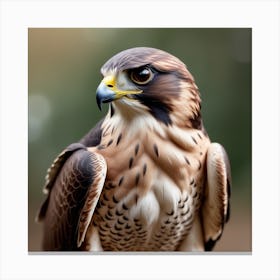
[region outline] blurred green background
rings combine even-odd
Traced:
[[[44,198],[42,191],[46,171],[58,153],[69,144],[78,141],[107,111],[99,112],[95,102],[95,91],[101,79],[100,68],[111,56],[124,49],[139,46],[155,47],[169,52],[182,60],[194,76],[202,97],[202,115],[206,129],[212,141],[217,141],[226,148],[231,162],[233,182],[231,204],[231,219],[225,227],[224,234],[215,247],[215,251],[245,252],[251,251],[251,144],[251,70],[251,29],[245,28],[150,28],[146,29],[124,28],[30,28],[28,34],[28,76],[29,132],[28,143],[29,201],[28,245],[29,251],[39,251],[42,234],[41,224],[35,224],[34,218]]]

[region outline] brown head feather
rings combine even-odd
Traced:
[[[185,64],[176,57],[164,51],[158,49],[146,47],[137,47],[135,48],[127,49],[115,55],[110,59],[102,66],[101,71],[103,74],[111,70],[115,69],[119,71],[136,68],[146,65],[151,65],[159,71],[164,72],[172,72],[177,71],[183,73],[185,78],[193,80],[193,77],[187,69]]]

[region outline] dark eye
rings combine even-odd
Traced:
[[[147,67],[143,67],[145,68],[141,68],[133,69],[130,74],[130,77],[133,82],[140,85],[146,84],[150,81],[151,81],[154,75],[151,69]]]

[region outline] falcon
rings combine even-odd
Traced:
[[[120,52],[107,61],[100,70],[104,77],[97,89],[96,100],[100,109],[103,103],[109,103],[108,113],[93,129],[78,142],[70,145],[56,158],[47,173],[44,191],[47,196],[37,216],[38,220],[43,222],[43,250],[48,251],[210,251],[222,234],[224,225],[229,220],[229,203],[231,179],[228,156],[220,144],[211,142],[203,125],[201,115],[201,100],[198,88],[192,75],[182,61],[167,52],[153,48],[137,47]]]

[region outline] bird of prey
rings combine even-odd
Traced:
[[[183,62],[171,54],[155,48],[138,47],[122,51],[115,55],[102,66],[101,72],[104,77],[97,89],[96,96],[97,104],[101,108],[102,103],[110,103],[107,115],[80,141],[69,146],[59,155],[48,170],[44,192],[48,195],[38,214],[38,219],[44,221],[43,250],[50,251],[210,251],[222,234],[224,225],[228,221],[231,178],[229,161],[226,152],[220,144],[211,142],[202,122],[200,93],[193,77]]]

